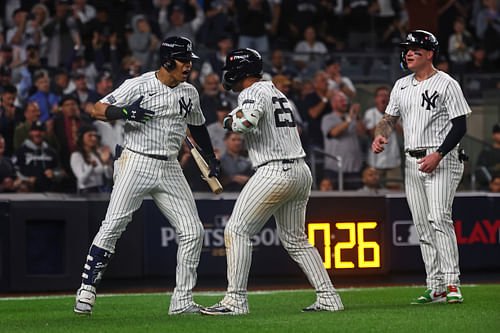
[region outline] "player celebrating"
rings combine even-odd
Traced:
[[[247,297],[247,283],[251,263],[252,247],[251,237],[261,230],[270,217],[274,215],[281,242],[288,253],[300,266],[317,292],[316,302],[302,311],[336,311],[345,309],[327,273],[317,249],[310,244],[305,233],[305,213],[313,178],[308,167],[304,160],[305,156],[290,106],[286,97],[269,81],[265,82],[260,80],[262,73],[262,58],[258,52],[249,48],[235,50],[227,55],[223,85],[225,89],[240,93],[238,99],[238,106],[224,121],[224,127],[228,130],[243,134],[250,158],[256,171],[245,186],[239,196],[225,230],[228,287],[226,295],[221,302],[211,307],[200,310],[203,315],[236,315],[249,313]]]
[[[192,59],[199,59],[192,51],[192,44],[189,39],[182,37],[169,37],[161,44],[160,53],[162,64],[159,70],[145,73],[139,77],[127,80],[118,88],[95,104],[93,116],[101,120],[126,119],[125,130],[125,147],[119,159],[115,162],[114,185],[105,219],[91,245],[82,276],[82,283],[76,297],[75,313],[91,314],[96,295],[96,288],[115,249],[115,244],[131,219],[133,212],[139,208],[145,195],[150,194],[162,213],[175,228],[179,237],[176,284],[170,303],[169,314],[198,313],[201,307],[193,302],[192,290],[196,282],[196,271],[200,256],[204,231],[196,209],[194,198],[177,160],[177,156],[188,127],[196,141],[208,155],[212,177],[218,174],[218,161],[215,156],[200,107],[198,93],[192,85],[185,82],[192,67]]]
[[[455,193],[463,172],[464,166],[459,159],[458,144],[466,132],[466,118],[471,112],[458,83],[446,73],[435,69],[432,61],[438,57],[439,45],[437,39],[431,33],[421,30],[410,31],[402,45],[401,61],[404,68],[409,69],[414,73],[398,80],[395,84],[383,117],[376,127],[372,150],[375,154],[383,151],[398,118],[401,117],[403,126],[406,157],[405,183],[407,199],[420,241],[420,245],[427,276],[427,290],[419,297],[411,301],[412,305],[438,302],[459,303],[463,301],[460,289],[458,248],[452,220],[452,204]]]

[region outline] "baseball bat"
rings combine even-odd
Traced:
[[[187,136],[185,140],[190,150],[193,157],[201,172],[211,189],[215,194],[220,194],[223,190],[222,186],[217,178],[213,176],[209,177],[210,170],[208,165],[197,149],[192,142]]]

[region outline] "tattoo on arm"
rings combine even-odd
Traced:
[[[395,127],[397,121],[399,117],[395,116],[387,115],[389,114],[384,113],[383,117],[377,125],[375,129],[375,136],[380,135],[386,138],[388,138],[392,132],[392,131]]]

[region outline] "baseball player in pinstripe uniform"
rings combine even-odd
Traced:
[[[411,301],[412,304],[424,304],[438,302],[461,303],[463,299],[459,285],[459,257],[457,243],[452,218],[452,204],[457,187],[462,176],[464,167],[459,158],[458,144],[466,132],[466,118],[471,112],[458,83],[446,73],[436,70],[433,65],[433,59],[437,58],[439,47],[438,41],[431,33],[421,30],[410,31],[402,45],[401,61],[404,68],[409,69],[414,73],[397,80],[391,93],[389,104],[381,121],[377,124],[372,149],[375,154],[383,151],[398,118],[401,117],[404,134],[404,144],[406,153],[405,182],[407,199],[419,238],[421,250],[427,276],[427,289],[421,296]]]
[[[238,105],[224,121],[224,129],[243,134],[250,158],[256,171],[245,186],[239,196],[225,230],[225,238],[228,286],[226,295],[221,302],[200,311],[204,315],[236,315],[249,313],[247,297],[247,282],[251,264],[252,246],[251,237],[258,233],[271,216],[275,218],[281,242],[290,255],[300,266],[317,292],[316,302],[303,311],[334,311],[343,310],[343,305],[324,267],[317,249],[310,244],[305,231],[305,213],[313,178],[308,167],[304,160],[305,156],[290,106],[286,97],[270,81],[266,82],[260,80],[262,73],[262,58],[257,51],[250,49],[237,49],[228,54],[223,79],[224,89],[239,92]]]
[[[198,93],[192,85],[185,82],[192,67],[192,59],[199,58],[193,53],[191,40],[183,37],[170,37],[161,44],[160,53],[162,64],[159,70],[145,73],[139,77],[127,80],[118,88],[95,104],[93,116],[101,120],[126,119],[125,130],[125,147],[119,159],[115,161],[114,184],[106,216],[90,248],[84,268],[81,287],[77,292],[75,309],[76,313],[91,314],[96,295],[96,288],[110,259],[115,251],[115,244],[131,219],[133,212],[139,208],[145,195],[151,195],[160,210],[174,227],[180,237],[177,257],[176,284],[169,308],[169,314],[198,313],[201,307],[193,302],[192,290],[196,282],[196,271],[200,256],[204,231],[196,209],[194,198],[177,160],[178,153],[186,135],[187,126],[200,147],[207,153],[212,175],[218,175],[218,165],[205,124],[205,119],[200,108]]]

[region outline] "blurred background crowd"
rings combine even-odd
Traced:
[[[158,51],[162,40],[173,35],[186,36],[195,42],[195,51],[202,58],[194,64],[189,80],[199,91],[202,108],[213,143],[222,162],[222,182],[227,191],[239,191],[253,173],[242,138],[224,131],[221,122],[225,115],[236,106],[237,96],[222,89],[220,82],[226,54],[235,47],[252,47],[263,55],[265,80],[270,80],[289,97],[293,114],[315,178],[314,189],[330,191],[339,189],[338,156],[342,158],[343,188],[368,193],[403,189],[401,140],[402,128],[398,125],[386,153],[376,157],[368,151],[375,128],[387,105],[393,81],[405,74],[399,67],[399,43],[410,29],[423,29],[434,33],[441,44],[436,66],[459,80],[476,117],[469,122],[469,135],[463,142],[472,157],[461,188],[500,191],[500,125],[494,125],[500,121],[500,0],[111,0],[107,1],[87,0],[2,0],[0,8],[0,192],[41,192],[52,191],[72,193],[109,192],[112,185],[112,167],[115,145],[123,143],[123,121],[104,122],[93,120],[89,115],[92,105],[126,80],[159,67]],[[194,191],[208,191],[201,178],[188,150],[185,146],[178,157]]]

